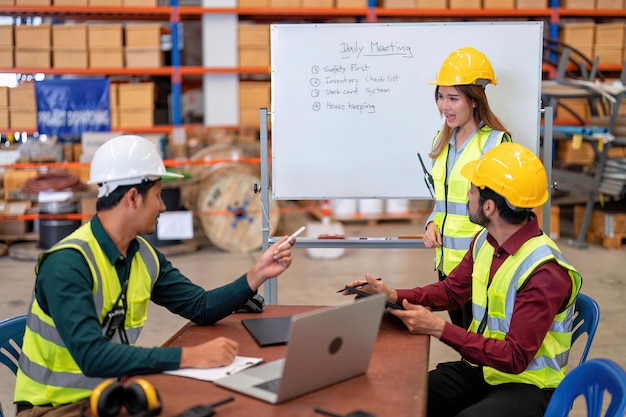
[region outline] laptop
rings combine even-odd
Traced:
[[[345,305],[330,307],[292,316],[286,354],[284,358],[249,368],[241,372],[213,381],[217,385],[273,404],[277,404],[365,373],[368,368],[384,311],[386,294],[379,294],[375,296],[361,298]]]

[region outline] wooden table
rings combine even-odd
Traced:
[[[150,381],[159,393],[163,405],[162,416],[174,416],[193,406],[213,403],[232,396],[235,400],[215,408],[216,414],[221,417],[234,416],[251,416],[255,417],[274,416],[322,416],[313,410],[317,407],[342,415],[358,409],[364,410],[378,417],[401,416],[419,417],[425,415],[429,346],[429,336],[411,335],[396,317],[385,313],[368,370],[366,374],[291,400],[279,405],[273,405],[216,386],[210,382],[163,374],[155,374],[141,377]],[[266,305],[263,314],[234,314],[211,326],[199,326],[188,323],[166,342],[164,346],[179,346],[194,345],[218,336],[224,336],[236,340],[240,345],[239,354],[243,356],[261,357],[267,362],[284,357],[286,346],[259,347],[242,325],[240,320],[247,318],[288,316],[318,308],[311,306]]]

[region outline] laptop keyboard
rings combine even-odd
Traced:
[[[274,393],[277,393],[280,383],[281,378],[278,378],[271,380],[255,385],[254,387]]]

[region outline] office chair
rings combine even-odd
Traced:
[[[583,351],[579,361],[579,365],[585,362],[599,323],[600,317],[600,311],[599,306],[595,300],[585,294],[579,293],[576,297],[572,333],[572,347],[575,342],[583,333],[587,333],[587,340]]]
[[[26,325],[26,315],[20,315],[0,321],[0,362],[6,366],[15,374],[17,373],[19,357],[21,353],[21,346],[23,341],[23,337]],[[0,417],[3,417],[2,408],[0,404]]]
[[[616,363],[608,359],[593,358],[575,368],[563,379],[553,394],[543,417],[564,417],[568,415],[574,402],[580,395],[584,396],[587,408],[587,417],[623,417],[626,412],[626,371]],[[602,414],[603,403],[605,397],[610,398],[605,414]]]

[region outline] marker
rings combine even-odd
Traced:
[[[289,242],[303,232],[306,228],[306,226],[302,226],[295,232],[291,235],[290,235],[288,239],[282,242],[277,248],[278,249],[282,247],[284,245]]]

